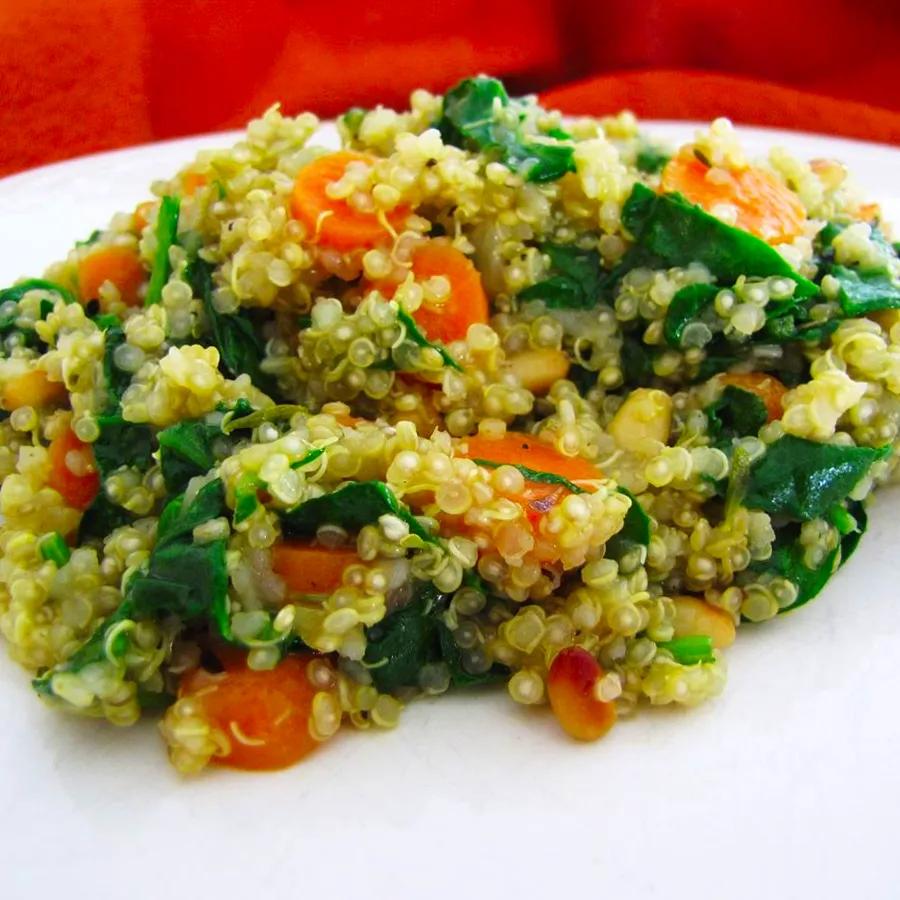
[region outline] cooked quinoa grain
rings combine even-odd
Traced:
[[[848,558],[866,527],[865,498],[895,474],[900,407],[900,260],[887,228],[836,160],[798,160],[781,148],[753,163],[724,118],[671,153],[647,142],[632,115],[568,121],[484,76],[460,82],[443,97],[416,90],[406,111],[352,109],[339,122],[342,150],[318,147],[316,117],[267,111],[231,150],[205,152],[46,271],[0,292],[0,633],[47,703],[124,726],[156,714],[174,766],[187,774],[214,763],[249,769],[279,768],[301,759],[343,727],[390,729],[414,698],[500,681],[516,704],[550,707],[567,734],[592,740],[644,705],[703,703],[725,687],[724,652],[740,630],[804,605]]]

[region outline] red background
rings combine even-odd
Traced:
[[[547,102],[572,112],[606,113],[628,106],[640,115],[667,118],[706,118],[723,113],[738,121],[798,128],[900,143],[900,5],[894,0],[792,0],[724,3],[720,0],[561,0],[447,0],[310,2],[297,0],[0,0],[0,174],[96,150],[240,125],[278,99],[290,113],[309,108],[326,117],[352,105],[403,105],[415,85],[441,90],[460,77],[482,71],[504,77],[514,92],[542,91]]]

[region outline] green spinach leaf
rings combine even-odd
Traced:
[[[436,538],[427,532],[419,522],[397,498],[387,485],[379,481],[350,482],[332,492],[304,502],[282,515],[282,527],[287,536],[313,537],[319,526],[325,524],[335,524],[349,531],[357,531],[365,525],[374,524],[382,515],[389,514],[395,515],[407,524],[411,533],[428,542],[436,542]]]
[[[541,183],[556,180],[568,172],[575,171],[574,149],[570,146],[524,138],[518,129],[497,115],[498,110],[509,107],[510,99],[502,83],[496,79],[480,76],[463,80],[444,94],[442,115],[437,125],[445,142],[466,149],[491,153],[529,181]]]
[[[262,391],[273,397],[276,393],[276,384],[272,377],[262,372],[261,363],[264,356],[264,346],[247,314],[243,312],[228,314],[219,313],[215,308],[212,299],[213,287],[212,276],[213,266],[195,255],[186,267],[185,276],[195,296],[201,298],[209,327],[213,344],[219,351],[221,368],[228,376],[235,378],[244,373],[248,374],[253,384]]]
[[[887,272],[861,272],[839,265],[834,265],[829,273],[838,280],[840,287],[838,298],[843,313],[847,318],[860,317],[879,310],[900,308],[900,287]]]
[[[885,458],[890,453],[891,447],[874,448],[825,444],[787,435],[770,444],[763,456],[752,465],[743,502],[746,507],[797,520],[804,521],[824,516],[832,506],[843,501],[876,460]]]
[[[667,266],[685,266],[692,262],[699,262],[705,265],[720,283],[733,284],[741,275],[756,276],[784,276],[796,282],[795,297],[801,299],[819,294],[819,288],[791,268],[779,253],[766,243],[748,232],[727,225],[676,193],[659,195],[640,183],[636,183],[622,210],[622,221],[644,254]]]
[[[632,492],[623,486],[619,486],[617,490],[631,500],[631,505],[625,517],[622,528],[610,538],[606,545],[606,555],[618,559],[633,549],[638,546],[648,547],[651,537],[651,522],[650,518],[640,503]]]
[[[663,148],[643,140],[637,153],[635,163],[638,169],[648,174],[655,174],[660,172],[671,158],[671,154]]]
[[[719,398],[705,409],[708,420],[708,433],[714,445],[730,444],[733,438],[753,435],[755,437],[768,420],[768,412],[762,400],[756,394],[728,384],[723,390]]]
[[[591,249],[585,250],[569,245],[543,244],[539,249],[550,258],[552,276],[525,289],[517,295],[520,300],[542,299],[548,308],[565,308],[588,309],[597,306],[604,283],[604,275],[598,251]]]

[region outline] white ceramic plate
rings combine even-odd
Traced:
[[[728,656],[729,682],[724,696],[694,711],[644,710],[596,745],[579,745],[564,737],[549,714],[521,709],[500,693],[450,696],[412,704],[394,732],[361,734],[348,729],[305,763],[283,772],[258,776],[213,769],[196,779],[182,780],[170,768],[152,723],[124,730],[49,712],[32,694],[24,673],[0,655],[0,897],[26,898],[294,897],[371,898],[494,897],[751,898],[896,897],[899,889],[894,871],[900,811],[898,669],[900,556],[893,545],[899,534],[889,495],[876,504],[869,533],[855,556],[812,605],[766,626],[744,628]],[[234,135],[214,135],[104,154],[47,167],[0,181],[0,285],[41,268],[111,215],[145,198],[148,182],[171,172],[202,146],[228,144]],[[755,154],[778,142],[804,155],[843,158],[890,218],[900,221],[900,150],[859,142],[744,128],[745,145]],[[651,131],[677,141],[693,133],[685,123],[647,124]]]

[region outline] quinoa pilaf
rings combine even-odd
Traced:
[[[641,705],[698,704],[723,690],[723,654],[742,625],[770,620],[811,600],[852,553],[866,527],[865,498],[894,475],[900,413],[900,260],[876,205],[860,197],[839,161],[800,161],[781,148],[751,164],[724,118],[674,152],[646,138],[632,114],[570,121],[484,76],[462,81],[442,97],[416,90],[407,111],[350,109],[339,121],[343,150],[309,145],[320,123],[309,113],[291,119],[272,107],[232,149],[205,151],[171,179],[153,184],[151,199],[90,235],[44,273],[0,292],[0,627],[14,659],[34,674],[34,690],[53,706],[127,725],[154,714],[179,772],[196,772],[210,762],[257,770],[294,763],[347,724],[391,728],[410,699],[498,682],[518,704],[548,705],[570,736],[592,741]]]

